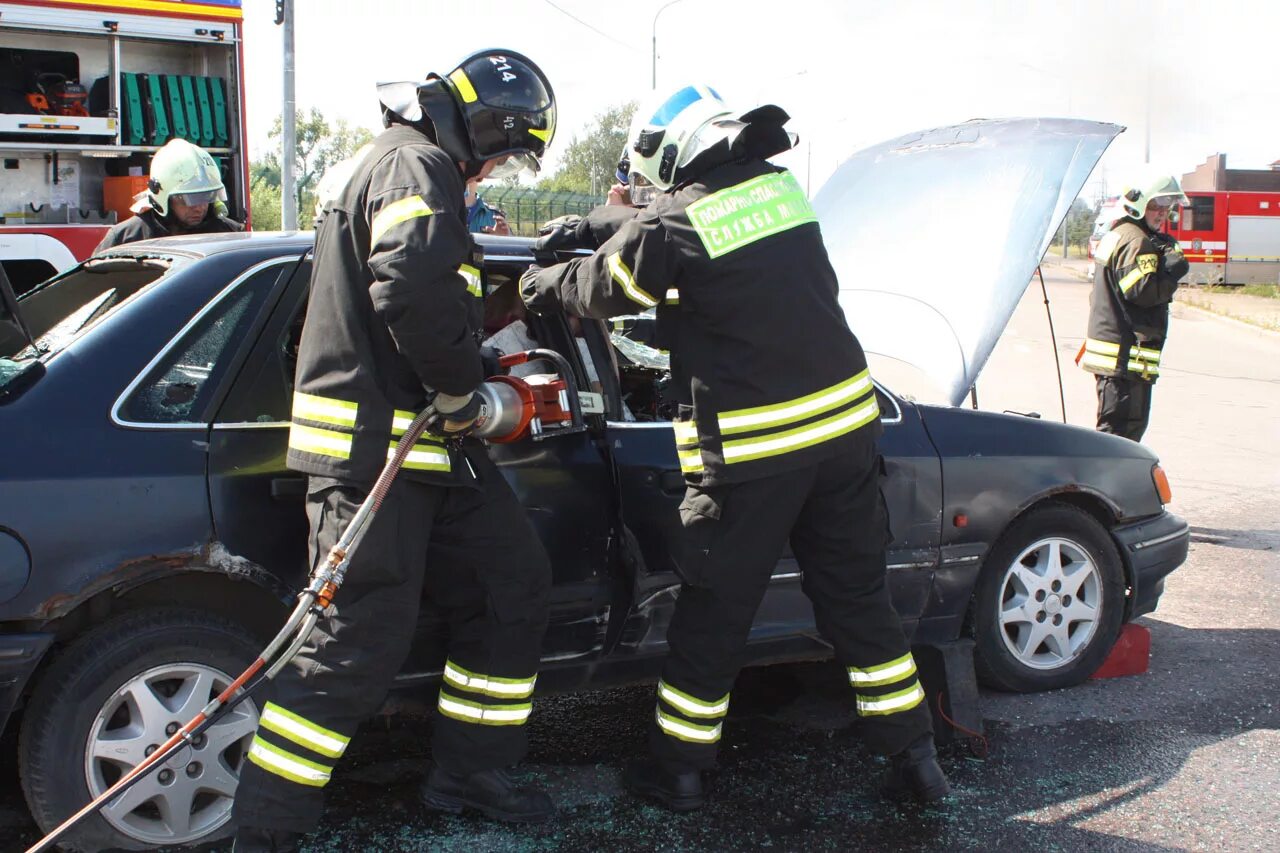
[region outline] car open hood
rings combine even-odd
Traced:
[[[916,365],[943,391],[951,405],[958,405],[973,384],[1004,329],[1051,240],[1099,158],[1123,128],[1112,124],[1066,119],[983,120],[906,135],[859,152],[841,165],[814,198],[827,248],[840,280],[840,300],[851,326],[867,351]]]

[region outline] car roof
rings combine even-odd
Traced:
[[[248,231],[233,233],[197,234],[165,237],[128,243],[103,251],[102,255],[130,254],[135,255],[151,254],[160,251],[198,258],[240,251],[260,251],[274,249],[280,254],[302,253],[310,250],[314,243],[314,231]],[[533,261],[532,238],[515,236],[505,237],[483,234],[472,234],[488,260]]]

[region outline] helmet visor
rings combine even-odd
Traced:
[[[499,180],[504,180],[527,174],[530,177],[536,176],[540,170],[540,161],[534,154],[526,152],[521,152],[508,155],[490,171],[488,178]]]
[[[633,169],[629,174],[629,186],[632,205],[640,207],[646,206],[652,202],[657,192],[657,188],[643,175]]]
[[[224,188],[193,192],[174,193],[169,196],[170,203],[176,202],[191,207],[210,204],[218,200],[225,200],[226,196]]]

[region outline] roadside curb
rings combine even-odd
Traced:
[[[1055,261],[1045,259],[1041,261],[1040,266],[1042,270],[1046,268],[1058,270],[1071,275],[1076,278],[1082,281],[1090,281],[1087,271],[1079,269],[1075,266],[1069,263],[1063,263],[1060,258]]]
[[[1261,333],[1274,335],[1280,334],[1280,330],[1270,328],[1245,321],[1232,316],[1226,315],[1185,300],[1175,300],[1175,304],[1191,309],[1212,318],[1249,330]]]

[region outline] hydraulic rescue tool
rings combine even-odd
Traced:
[[[315,569],[284,626],[250,666],[191,720],[105,791],[28,849],[27,853],[49,850],[80,821],[97,812],[180,751],[285,667],[303,645],[343,583],[352,554],[359,545],[362,534],[382,504],[406,457],[424,430],[438,418],[434,406],[428,405],[410,424],[357,513],[325,559]],[[512,442],[528,436],[535,439],[585,429],[577,395],[568,391],[574,373],[566,359],[554,350],[536,349],[500,357],[499,364],[505,368],[539,359],[552,362],[560,376],[530,377],[528,381],[503,374],[489,378],[475,391],[482,398],[481,411],[469,434],[496,443]]]

